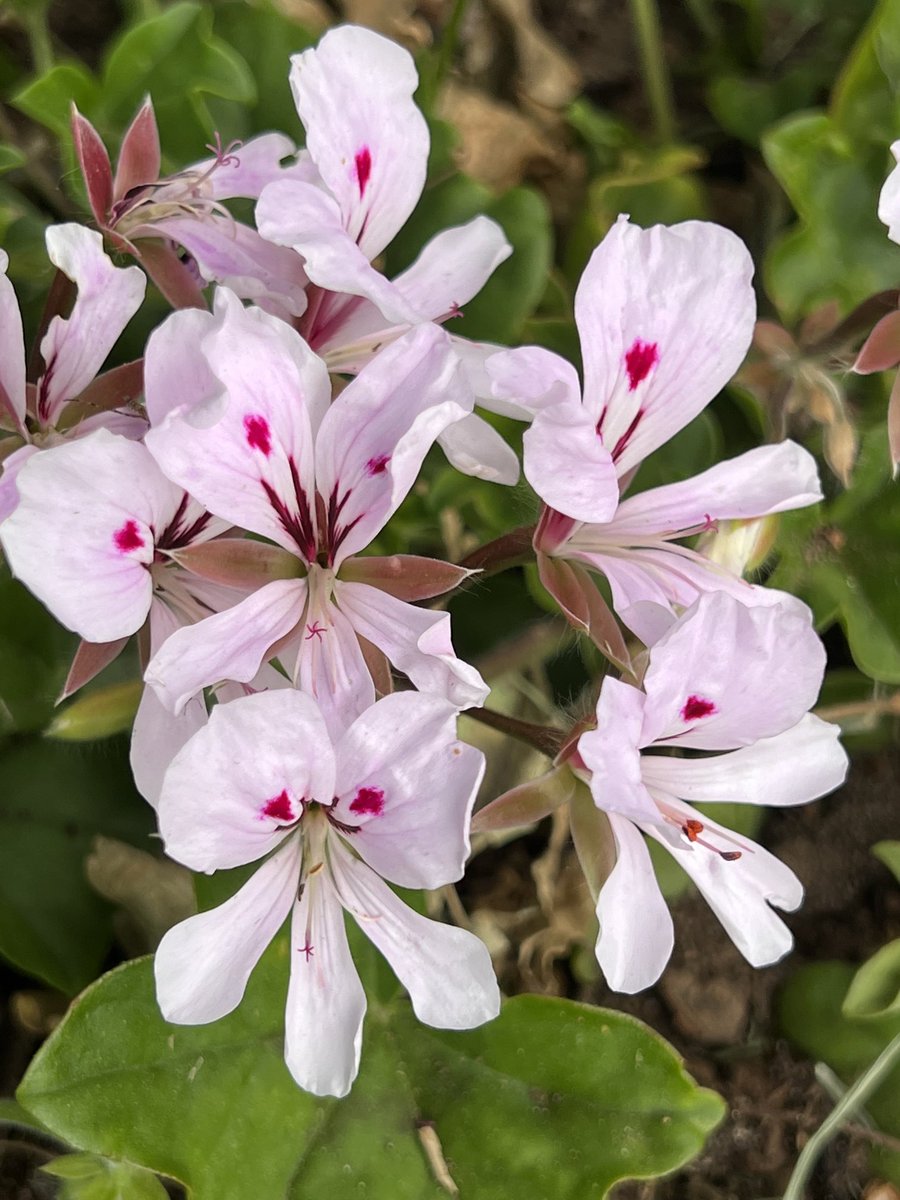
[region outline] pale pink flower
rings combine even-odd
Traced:
[[[498,354],[487,364],[498,394],[531,405],[537,414],[524,439],[524,473],[547,506],[534,539],[545,583],[566,609],[595,603],[579,576],[577,584],[548,558],[578,562],[608,578],[616,612],[641,638],[652,638],[658,605],[672,611],[690,604],[702,590],[727,590],[749,604],[775,602],[779,596],[751,586],[676,541],[712,527],[717,520],[759,517],[812,503],[821,498],[815,462],[805,450],[791,442],[754,449],[690,479],[619,500],[642,460],[695,418],[733,375],[749,346],[755,318],[751,258],[738,237],[715,225],[699,222],[643,230],[621,218],[594,253],[579,285],[574,308],[584,356],[583,396],[574,367],[549,351],[533,347]]]
[[[123,395],[137,398],[141,390],[140,363],[127,364],[94,381],[118,338],[144,299],[145,279],[138,267],[117,268],[103,251],[101,235],[74,223],[49,227],[45,233],[49,260],[76,285],[77,294],[69,317],[54,316],[39,346],[45,367],[35,386],[26,384],[26,362],[21,318],[13,287],[6,274],[8,256],[0,250],[0,429],[12,434],[0,443],[0,523],[13,511],[18,500],[16,477],[27,460],[40,451],[103,427],[139,439],[147,426],[140,413],[124,406]],[[105,411],[112,402],[119,410]]]
[[[803,889],[795,874],[766,850],[696,811],[694,803],[725,802],[777,806],[804,804],[830,791],[843,781],[848,761],[837,740],[839,729],[807,713],[819,693],[826,653],[801,607],[747,607],[723,593],[704,594],[652,648],[642,691],[609,677],[604,679],[597,707],[597,728],[581,735],[571,766],[588,780],[596,806],[607,816],[615,842],[616,863],[599,893],[597,958],[611,987],[631,993],[653,984],[664,969],[673,945],[672,921],[657,882],[643,834],[662,844],[691,877],[742,954],[756,967],[774,962],[791,949],[791,933],[769,905],[791,911],[801,904]]]
[[[499,993],[486,948],[473,934],[425,919],[401,902],[383,879],[405,887],[435,888],[460,878],[468,854],[468,819],[484,766],[482,753],[456,740],[454,706],[439,699],[405,692],[387,697],[368,709],[339,739],[333,741],[313,700],[290,689],[263,693],[215,707],[208,723],[178,754],[165,776],[159,810],[160,828],[169,855],[195,870],[211,872],[265,859],[258,871],[231,899],[174,927],[164,938],[156,954],[157,995],[165,1019],[180,1024],[203,1024],[224,1016],[240,1003],[248,978],[269,942],[291,913],[290,980],[286,1006],[285,1057],[290,1073],[303,1088],[320,1095],[346,1095],[358,1071],[366,998],[350,954],[342,910],[346,910],[389,961],[421,1021],[440,1028],[467,1029],[494,1018],[499,1009]]]
[[[438,434],[467,413],[471,401],[445,333],[424,324],[386,348],[333,402],[327,368],[290,327],[258,310],[247,310],[220,288],[216,314],[175,314],[151,339],[147,353],[147,402],[153,426],[145,441],[166,473],[226,521],[271,540],[293,556],[293,577],[270,581],[232,610],[175,633],[150,664],[145,678],[176,711],[201,688],[222,679],[250,681],[265,660],[277,654],[299,686],[317,698],[333,729],[341,729],[375,700],[375,687],[360,639],[376,647],[420,689],[444,694],[462,708],[481,703],[487,691],[478,673],[453,655],[449,615],[405,603],[402,578],[397,589],[368,572],[368,560],[356,557],[375,537],[412,487],[424,456]],[[447,584],[405,593],[410,600],[445,590]]]
[[[413,265],[390,281],[372,264],[402,228],[420,198],[425,182],[429,143],[427,124],[412,98],[419,82],[412,58],[406,50],[365,28],[346,26],[327,32],[317,47],[292,57],[290,81],[299,116],[306,130],[308,180],[282,179],[265,187],[256,209],[259,232],[273,243],[295,249],[311,282],[308,306],[297,327],[309,344],[335,372],[356,373],[380,348],[421,322],[444,322],[458,314],[512,250],[499,226],[484,215],[434,236]],[[452,463],[467,472],[511,484],[519,474],[514,453],[488,424],[473,414],[452,426],[438,439]],[[480,405],[524,419],[530,415],[517,405],[494,398],[483,372],[483,360],[498,348],[453,339]]]

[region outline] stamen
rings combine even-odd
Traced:
[[[304,640],[310,640],[315,638],[319,638],[327,632],[327,628],[319,625],[318,621],[314,621],[312,625],[308,624],[306,625],[307,633]]]
[[[241,148],[243,144],[240,139],[234,139],[223,149],[220,133],[217,129],[214,133],[214,144],[206,144],[205,148],[209,150],[215,157],[214,167],[229,165],[238,166],[240,160],[234,151]],[[204,177],[208,176],[209,172]]]

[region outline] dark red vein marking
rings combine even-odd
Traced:
[[[355,155],[356,175],[361,199],[363,197],[371,174],[372,160],[370,151],[367,146],[363,146]]]
[[[646,377],[659,360],[658,344],[645,342],[637,338],[625,355],[625,365],[629,380],[629,390],[633,392]]]
[[[145,541],[141,535],[136,521],[130,518],[114,533],[113,537],[115,545],[120,552],[126,553],[145,547]]]

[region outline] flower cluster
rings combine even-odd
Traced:
[[[156,955],[159,1006],[171,1022],[211,1022],[236,1007],[257,960],[290,914],[291,971],[286,1013],[286,1063],[297,1082],[317,1094],[345,1095],[358,1071],[365,996],[350,955],[344,911],[387,957],[425,1023],[467,1029],[496,1016],[500,998],[487,950],[473,934],[419,916],[388,885],[435,890],[462,877],[484,755],[457,739],[457,714],[483,704],[489,691],[476,669],[455,656],[448,613],[420,604],[463,584],[471,572],[451,563],[369,549],[411,490],[435,442],[459,470],[502,484],[518,480],[518,458],[476,407],[525,421],[524,475],[543,504],[532,542],[541,579],[564,613],[623,673],[603,680],[594,727],[577,726],[556,764],[588,784],[614,863],[598,893],[599,961],[612,986],[631,991],[654,982],[671,951],[672,923],[652,876],[645,834],[678,855],[749,960],[766,964],[787,951],[790,935],[769,906],[796,907],[802,889],[788,868],[700,814],[693,802],[803,803],[837,786],[847,765],[832,728],[811,715],[825,660],[804,605],[731,572],[710,544],[721,522],[750,522],[820,498],[815,461],[794,442],[757,448],[690,479],[625,496],[641,462],[702,411],[740,366],[753,330],[752,262],[736,236],[705,222],[642,230],[622,216],[592,256],[575,297],[585,376],[548,350],[471,343],[443,329],[511,251],[501,228],[484,216],[436,235],[402,276],[386,279],[376,261],[415,208],[425,183],[429,133],[412,97],[418,80],[409,54],[370,31],[343,26],[292,60],[290,82],[306,138],[302,152],[280,133],[226,148],[175,176],[163,179],[152,107],[145,104],[125,137],[115,177],[96,131],[74,113],[75,143],[99,233],[68,224],[47,231],[48,255],[78,292],[69,316],[55,315],[40,345],[44,373],[28,384],[16,298],[2,277],[0,541],[13,571],[82,642],[65,689],[69,694],[95,675],[137,634],[147,683],[135,723],[131,758],[139,788],[156,810],[167,854],[198,872],[261,864],[230,900],[169,930]],[[144,270],[112,265],[101,240],[134,257],[177,310],[150,335],[142,361],[97,374],[144,295]],[[237,222],[223,203],[232,196],[256,198],[256,229]],[[501,796],[478,817],[503,820],[511,800]]]

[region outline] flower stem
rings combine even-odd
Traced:
[[[827,1144],[854,1111],[861,1107],[884,1079],[900,1058],[900,1034],[899,1032],[866,1071],[848,1090],[819,1128],[810,1138],[801,1152],[783,1196],[783,1200],[803,1200],[805,1186],[813,1170],[816,1160]]]
[[[519,527],[476,549],[462,560],[458,565],[467,569],[479,571],[482,579],[501,572],[507,569],[533,561],[534,553],[532,542],[535,530],[535,525]]]
[[[474,708],[465,711],[465,715],[501,732],[505,733],[529,745],[551,758],[557,755],[567,736],[564,732],[515,718],[484,708]]]
[[[452,64],[453,57],[458,41],[460,27],[470,0],[455,0],[452,11],[442,33],[435,80],[435,90],[439,87],[445,78]]]
[[[662,45],[661,30],[656,0],[629,0],[636,35],[641,58],[645,87],[653,118],[657,139],[663,143],[673,142],[675,135],[674,107],[670,79]]]

